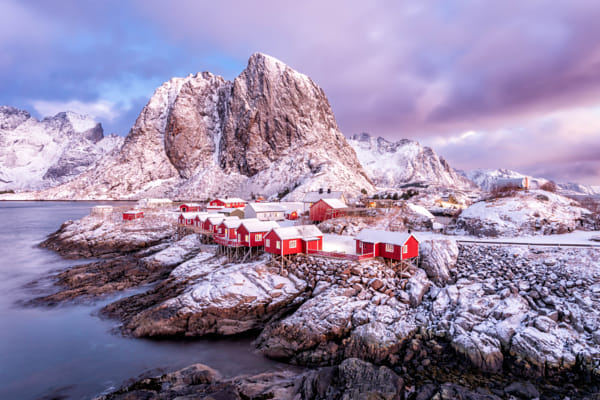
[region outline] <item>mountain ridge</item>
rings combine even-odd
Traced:
[[[9,106],[0,106],[0,172],[0,191],[25,191],[45,189],[69,181],[79,175],[98,162],[101,158],[117,150],[123,142],[123,138],[114,135],[104,136],[102,125],[88,116],[70,112],[63,112],[39,120],[31,116],[29,112]]]
[[[39,193],[39,197],[54,199],[133,199],[145,197],[166,196],[177,198],[205,198],[220,195],[239,195],[288,193],[286,199],[299,200],[306,191],[328,186],[356,195],[362,190],[373,191],[373,187],[354,152],[340,132],[325,94],[311,79],[272,57],[257,53],[250,57],[247,67],[231,82],[207,72],[169,80],[158,88],[140,114],[128,135],[119,154],[104,160],[93,170],[64,185]]]
[[[348,141],[357,153],[359,160],[375,184],[380,187],[391,188],[399,188],[408,184],[423,184],[467,190],[476,189],[476,185],[465,177],[461,175],[442,157],[437,155],[435,151],[429,147],[421,146],[418,142],[407,139],[403,139],[393,142],[381,137],[374,137],[367,133],[351,135]]]

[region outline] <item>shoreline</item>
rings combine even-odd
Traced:
[[[594,354],[585,362],[551,337],[569,334],[564,340],[592,343],[598,339],[587,333],[593,328],[573,323],[578,308],[590,305],[568,300],[589,292],[591,302],[600,301],[600,289],[590,286],[600,274],[600,270],[585,272],[581,257],[586,254],[593,259],[597,249],[527,249],[522,247],[458,244],[447,238],[429,249],[425,245],[423,264],[405,278],[378,262],[351,264],[304,256],[294,257],[281,269],[260,258],[245,264],[227,262],[211,253],[211,246],[201,245],[195,234],[174,241],[172,233],[163,231],[158,242],[155,227],[144,229],[145,220],[124,226],[92,217],[86,217],[62,227],[48,238],[57,249],[81,255],[105,252],[104,264],[69,268],[63,276],[75,291],[57,302],[72,301],[90,288],[116,292],[142,284],[151,285],[150,289],[106,305],[110,317],[121,321],[121,332],[128,336],[151,338],[175,337],[214,338],[249,332],[260,332],[253,342],[259,353],[291,365],[302,365],[318,376],[326,368],[338,368],[344,360],[357,356],[367,363],[367,371],[385,366],[403,381],[401,393],[416,395],[427,390],[441,391],[444,384],[460,385],[468,393],[486,387],[488,395],[499,396],[508,387],[517,392],[529,390],[549,396],[555,393],[580,398],[600,389],[600,366],[588,366],[588,372],[577,369],[595,360]],[[111,264],[122,251],[135,259],[127,265]],[[494,325],[505,326],[511,339],[505,343],[501,331],[496,332]],[[489,266],[487,260],[499,260],[499,269]],[[286,380],[309,379],[305,376],[287,376]],[[140,235],[134,239],[127,232],[131,229]],[[579,387],[567,385],[579,378]],[[527,270],[540,272],[528,276]]]

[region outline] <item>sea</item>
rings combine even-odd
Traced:
[[[119,293],[96,301],[69,303],[53,307],[34,307],[22,305],[30,299],[56,290],[49,276],[74,265],[92,260],[66,260],[54,252],[38,246],[49,234],[57,230],[65,220],[82,218],[89,213],[92,206],[99,204],[116,204],[108,202],[0,202],[0,400],[53,399],[88,399],[110,392],[137,377],[155,376],[196,363],[206,364],[222,373],[225,377],[288,369],[286,365],[267,359],[256,352],[251,337],[239,337],[230,339],[152,340],[123,337],[117,333],[118,321],[103,319],[97,314],[104,305],[135,292]]]

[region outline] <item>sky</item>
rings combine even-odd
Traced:
[[[600,186],[600,26],[597,22],[600,6],[597,0],[548,1],[544,0],[365,1],[345,0],[286,2],[280,1],[124,0],[0,0],[0,104],[23,108],[39,118],[68,110],[91,115],[103,124],[105,132],[126,135],[155,89],[172,77],[207,71],[233,79],[244,69],[250,55],[258,51],[277,58],[310,77],[326,92],[341,131],[347,136],[363,132],[393,140],[408,138],[429,146],[447,159],[453,167],[465,170],[480,168],[506,168],[562,182],[573,181]]]

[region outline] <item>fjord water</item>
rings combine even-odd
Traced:
[[[23,307],[20,303],[53,290],[51,280],[43,279],[51,273],[87,261],[83,260],[72,261],[63,259],[55,253],[37,246],[49,234],[57,230],[65,220],[81,218],[89,213],[90,207],[99,203],[79,202],[0,202],[0,399],[88,399],[121,385],[129,379],[142,375],[155,375],[199,362],[216,369],[226,376],[280,369],[282,365],[271,361],[255,353],[249,339],[176,341],[172,340],[156,341],[126,338],[114,333],[117,322],[98,318],[97,313],[99,308],[125,294],[115,295],[93,303],[67,304],[56,307]],[[36,285],[29,285],[33,281],[39,281]]]

